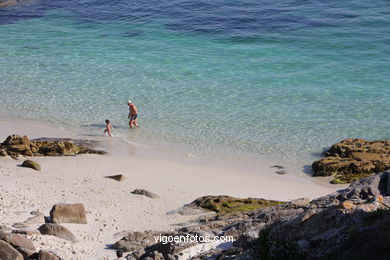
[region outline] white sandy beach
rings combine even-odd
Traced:
[[[103,257],[115,259],[115,251],[104,248],[122,238],[117,233],[127,230],[133,231],[154,230],[170,230],[178,224],[191,220],[197,216],[166,215],[166,213],[194,200],[198,197],[206,195],[229,195],[239,197],[254,197],[278,200],[289,200],[301,197],[315,198],[345,187],[328,185],[326,180],[313,179],[303,174],[290,173],[283,175],[274,174],[275,170],[267,165],[263,167],[217,162],[203,162],[199,160],[169,155],[169,156],[131,146],[128,155],[84,155],[64,157],[33,157],[42,167],[41,171],[18,167],[24,159],[14,160],[9,157],[0,157],[0,187],[1,191],[0,208],[1,225],[11,228],[13,223],[25,221],[30,215],[31,211],[38,210],[48,216],[52,206],[57,203],[82,203],[86,206],[88,224],[63,224],[78,237],[79,242],[75,244],[52,236],[33,236],[33,241],[36,248],[52,249],[68,259],[99,259]],[[21,120],[0,119],[0,143],[10,134],[26,135],[31,138],[44,137],[58,137],[85,138],[76,133],[39,123],[33,123]],[[149,190],[159,195],[159,200],[129,193],[138,188]],[[122,173],[127,179],[121,183],[103,177]]]

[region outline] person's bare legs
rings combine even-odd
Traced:
[[[132,128],[133,128],[132,123],[133,125],[134,120],[130,120],[129,123],[129,127]]]
[[[138,119],[134,120],[134,124],[136,127],[140,127],[139,126],[137,122],[137,120]]]

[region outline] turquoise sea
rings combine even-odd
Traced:
[[[0,115],[45,121],[67,128],[71,128],[91,136],[101,135],[105,119],[110,119],[115,127],[115,137],[130,143],[167,151],[199,157],[207,157],[256,162],[272,160],[276,163],[305,165],[317,158],[324,148],[346,137],[358,137],[370,139],[390,138],[390,2],[386,0],[342,0],[338,1],[306,0],[271,1],[267,0],[174,0],[170,1],[144,0],[91,0],[45,1],[35,0],[0,9]],[[139,129],[129,130],[127,126],[127,99],[132,99],[139,109]]]

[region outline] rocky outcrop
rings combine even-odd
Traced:
[[[50,215],[52,223],[56,224],[65,223],[70,223],[87,224],[87,222],[84,205],[82,203],[70,204],[65,204],[61,203],[59,204],[55,204],[52,208],[50,212]]]
[[[38,229],[43,235],[51,235],[68,240],[73,242],[77,242],[77,240],[73,233],[63,226],[58,224],[52,224],[48,223],[40,226]]]
[[[326,158],[315,161],[312,165],[314,172],[314,176],[335,176],[333,183],[349,183],[353,181],[370,175],[374,173],[382,172],[390,168],[390,141],[367,141],[363,139],[359,139],[349,138],[333,145],[331,147],[325,154]]]
[[[21,166],[24,167],[30,168],[35,170],[39,171],[41,170],[41,166],[36,162],[31,160],[27,160],[23,161],[23,162]]]
[[[356,181],[348,188],[311,201],[304,198],[273,206],[250,211],[240,211],[231,213],[207,215],[200,217],[195,221],[172,232],[136,232],[130,233],[114,244],[113,248],[124,250],[136,254],[137,259],[150,259],[158,253],[165,259],[246,259],[250,260],[261,259],[356,259],[356,251],[365,256],[374,255],[376,259],[387,259],[390,240],[390,171]],[[191,235],[208,236],[212,238],[216,236],[230,236],[235,239],[234,243],[183,243],[175,241],[164,243],[160,241],[153,241],[155,237],[164,237],[169,235],[175,237]],[[364,243],[355,241],[366,241],[364,246],[355,246]],[[381,241],[375,240],[376,235]]]
[[[190,205],[217,212],[218,213],[228,213],[238,211],[250,211],[265,207],[275,206],[284,202],[270,200],[251,198],[247,198],[245,199],[241,198],[237,198],[229,196],[219,195],[221,196],[204,196],[197,199],[193,201]]]
[[[0,156],[4,156],[8,155],[12,157],[12,158],[16,158],[20,155],[27,156],[54,156],[73,155],[87,153],[101,154],[105,154],[105,151],[94,150],[82,145],[75,144],[74,140],[68,139],[43,139],[29,140],[28,136],[11,135],[0,145]]]

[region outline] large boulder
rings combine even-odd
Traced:
[[[47,223],[40,226],[38,229],[43,235],[54,235],[54,236],[68,240],[72,242],[77,242],[77,239],[73,233],[63,226],[62,225],[56,224]]]
[[[384,171],[390,168],[390,141],[367,141],[363,139],[349,138],[333,145],[331,147],[325,154],[326,158],[315,161],[312,165],[314,172],[313,176],[337,176],[333,182],[334,183],[348,183],[360,178],[369,176],[371,174]]]
[[[84,205],[82,203],[70,204],[65,204],[61,203],[59,204],[55,204],[52,208],[50,212],[51,221],[56,224],[63,223],[70,223],[87,224],[87,222]]]
[[[7,242],[0,240],[0,259],[3,260],[22,260],[24,259],[22,255],[23,254],[21,254],[9,244]]]

